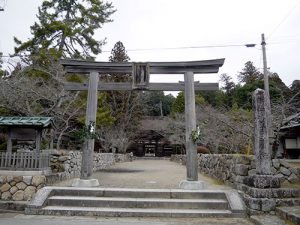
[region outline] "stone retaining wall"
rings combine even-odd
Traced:
[[[241,155],[225,154],[198,154],[198,168],[200,172],[207,174],[227,184],[235,186],[240,183],[243,183],[245,177],[257,174],[256,173],[254,156]],[[272,159],[272,174],[280,179],[281,183],[287,185],[291,183],[296,183],[300,181],[300,168],[296,168],[291,165],[288,160],[280,159]],[[186,160],[184,155],[172,155],[171,160],[185,165]]]
[[[9,200],[18,201],[24,201],[30,200],[32,196],[36,193],[36,191],[43,187],[44,187],[46,180],[46,176],[42,175],[24,176],[2,175],[4,176],[0,176],[0,190],[1,200],[5,200],[5,201]]]
[[[296,188],[293,188],[293,183],[298,183],[300,180],[300,169],[287,160],[281,159],[273,159],[271,165],[271,175],[257,175],[255,161],[253,156],[239,155],[234,155],[200,154],[198,157],[198,168],[200,172],[207,174],[232,186],[241,191],[241,195],[245,203],[248,214],[258,214],[265,212],[275,211],[277,206],[282,206],[299,205],[300,201],[300,190]],[[184,155],[172,155],[171,160],[183,164],[187,163]]]
[[[54,184],[56,182],[77,177],[81,176],[80,175],[81,161],[82,155],[80,151],[55,151],[57,150],[51,152],[51,157],[50,164],[52,171],[52,173],[45,175],[32,175],[37,173],[35,172],[31,175],[22,176],[21,174],[25,174],[25,172],[19,171],[8,171],[11,175],[2,175],[0,170],[0,200],[9,201],[7,200],[20,201],[25,201],[30,200],[32,196],[36,191],[45,186]],[[106,168],[118,162],[132,161],[132,155],[130,154],[97,153],[94,153],[94,166],[93,170],[96,171]]]

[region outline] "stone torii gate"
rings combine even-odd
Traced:
[[[223,64],[225,59],[217,59],[213,60],[194,61],[182,62],[150,62],[146,63],[124,62],[103,62],[76,60],[61,60],[61,63],[67,73],[89,74],[89,84],[65,83],[65,90],[73,91],[88,90],[87,106],[86,113],[86,125],[95,124],[97,107],[97,91],[127,90],[166,91],[185,91],[185,113],[186,135],[186,158],[187,180],[182,182],[179,187],[189,189],[198,189],[203,188],[203,184],[198,181],[197,159],[196,144],[190,139],[192,131],[196,129],[195,98],[195,90],[218,90],[218,83],[204,83],[194,82],[194,74],[200,74],[217,73]],[[92,164],[93,160],[94,138],[86,140],[83,148],[81,176],[72,186],[99,186],[99,181],[91,178],[93,166]],[[133,78],[133,83],[98,83],[99,79],[99,74],[132,74]],[[150,78],[150,74],[184,74],[184,82],[174,83],[149,83]]]

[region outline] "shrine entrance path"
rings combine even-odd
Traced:
[[[110,167],[99,172],[95,172],[93,175],[93,178],[98,179],[101,187],[108,187],[131,188],[142,188],[157,189],[155,188],[165,189],[178,188],[181,181],[186,179],[186,167],[177,163],[169,161],[169,159],[159,159],[155,158],[153,159],[138,159],[131,162],[118,163]],[[216,181],[204,175],[199,173],[199,180],[203,181],[207,183],[209,189],[230,189],[230,187],[223,185],[218,184]],[[69,180],[53,184],[56,186],[70,186],[73,180]]]

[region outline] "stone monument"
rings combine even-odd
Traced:
[[[243,197],[248,208],[251,214],[260,211],[266,211],[264,212],[275,210],[276,205],[276,201],[275,197],[280,195],[278,194],[282,192],[280,189],[280,179],[272,174],[272,169],[271,150],[269,142],[268,115],[268,108],[266,104],[266,94],[264,90],[260,89],[256,89],[253,94],[252,99],[254,118],[254,150],[256,169],[256,175],[251,175],[245,178],[242,186],[242,190],[244,193]]]

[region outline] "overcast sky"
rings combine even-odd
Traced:
[[[267,40],[267,61],[271,71],[278,73],[286,85],[290,85],[294,79],[300,79],[300,0],[184,0],[111,0],[117,11],[111,18],[115,21],[106,25],[95,34],[97,39],[107,38],[107,44],[103,47],[103,51],[110,51],[117,41],[122,41],[125,46],[132,61],[186,61],[225,58],[225,63],[218,74],[197,75],[195,79],[204,82],[217,82],[221,73],[226,73],[230,75],[236,80],[236,75],[244,66],[246,61],[253,61],[256,67],[262,69],[261,33],[265,33]],[[6,55],[13,52],[13,35],[24,41],[30,37],[30,27],[36,20],[37,7],[42,4],[42,0],[0,0],[0,4],[6,3],[4,12],[0,12],[0,50]],[[239,44],[246,44],[249,43],[257,43],[256,48],[236,47],[163,50],[161,48],[191,47]],[[152,77],[151,80],[157,82],[163,82],[183,80],[183,76],[161,75]],[[107,61],[110,53],[104,52],[96,58],[100,61]],[[155,49],[150,51],[129,51],[135,49]]]

